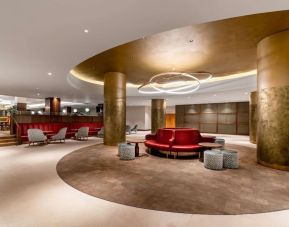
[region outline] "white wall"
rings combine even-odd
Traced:
[[[138,125],[138,129],[145,130],[145,129],[149,129],[151,127],[147,128],[146,122],[149,117],[150,120],[150,114],[148,117],[147,111],[145,106],[127,106],[126,109],[126,124],[131,126],[132,127],[136,124]]]
[[[167,106],[166,109],[166,114],[175,114],[175,106]]]
[[[151,107],[149,106],[145,106],[145,129],[151,129]]]
[[[151,129],[151,107],[149,106],[127,106],[126,109],[126,124],[131,126],[132,127],[136,124],[138,125],[138,129],[144,130],[148,130]],[[166,113],[170,114],[174,114],[175,112],[175,106],[167,106],[166,111]]]

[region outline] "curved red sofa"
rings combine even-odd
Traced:
[[[67,131],[66,136],[68,138],[74,136],[75,132],[81,127],[89,127],[89,134],[90,136],[95,135],[97,135],[98,130],[102,127],[102,122],[88,122],[82,123],[76,122],[78,123],[19,123],[17,129],[17,135],[21,140],[21,142],[29,140],[28,139],[27,130],[31,128],[35,128],[40,129],[44,131],[49,132],[47,135],[49,137],[52,135],[56,134],[61,128],[66,127],[67,127]]]
[[[189,128],[163,128],[158,130],[156,134],[150,134],[146,135],[146,139],[145,143],[146,147],[154,150],[174,152],[178,155],[179,152],[185,153],[186,152],[200,152],[203,148],[197,144],[203,142],[215,142],[215,136],[202,136],[199,131],[200,130]]]

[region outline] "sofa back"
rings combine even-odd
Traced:
[[[158,129],[157,133],[156,136],[157,134],[157,139],[156,139],[158,143],[165,144],[169,144],[169,140],[173,137],[174,131],[172,130],[162,129]]]
[[[191,129],[187,129],[183,130],[179,129],[180,130],[175,130],[175,135],[174,144],[179,145],[183,145],[198,144],[200,141],[200,134],[198,130]]]
[[[56,133],[62,128],[67,127],[67,131],[71,131],[73,129],[78,129],[81,127],[89,127],[89,131],[92,131],[96,129],[94,128],[100,128],[102,127],[102,123],[100,122],[94,122],[80,123],[76,122],[78,123],[19,123],[19,127],[17,133],[18,135],[23,136],[27,136],[27,130],[30,129],[34,128],[35,129],[40,129],[43,131],[52,131],[55,133]]]

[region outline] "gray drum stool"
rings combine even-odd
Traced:
[[[120,150],[120,160],[131,160],[135,159],[135,147],[132,145],[127,144],[125,148]]]
[[[223,152],[222,150],[223,156],[223,164],[224,168],[233,169],[239,168],[239,161],[238,152],[236,151],[228,150],[224,150]]]
[[[118,156],[120,156],[120,154],[121,150],[126,149],[124,148],[128,145],[127,144],[126,142],[121,142],[123,143],[118,143]]]
[[[216,138],[215,141],[215,143],[221,144],[223,146],[219,149],[224,150],[225,146],[225,140],[221,138]]]
[[[215,170],[219,170],[223,169],[223,153],[219,150],[207,150],[205,151],[204,152],[204,164],[205,168]]]

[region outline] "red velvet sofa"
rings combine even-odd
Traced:
[[[189,128],[164,128],[158,130],[156,134],[150,134],[146,135],[146,139],[145,144],[148,148],[155,150],[173,152],[174,152],[177,156],[179,152],[184,153],[188,153],[197,152],[201,151],[202,147],[197,144],[203,142],[214,142],[216,137],[210,136],[202,136],[198,130]]]
[[[49,137],[57,133],[61,128],[66,127],[67,127],[67,131],[66,136],[68,138],[73,137],[76,131],[81,127],[89,127],[89,134],[90,136],[95,135],[97,135],[98,129],[99,131],[102,126],[102,122],[88,122],[84,123],[19,123],[17,129],[17,137],[21,139],[21,143],[28,140],[27,130],[31,128],[35,128],[43,130],[44,132],[48,132],[47,135]]]

